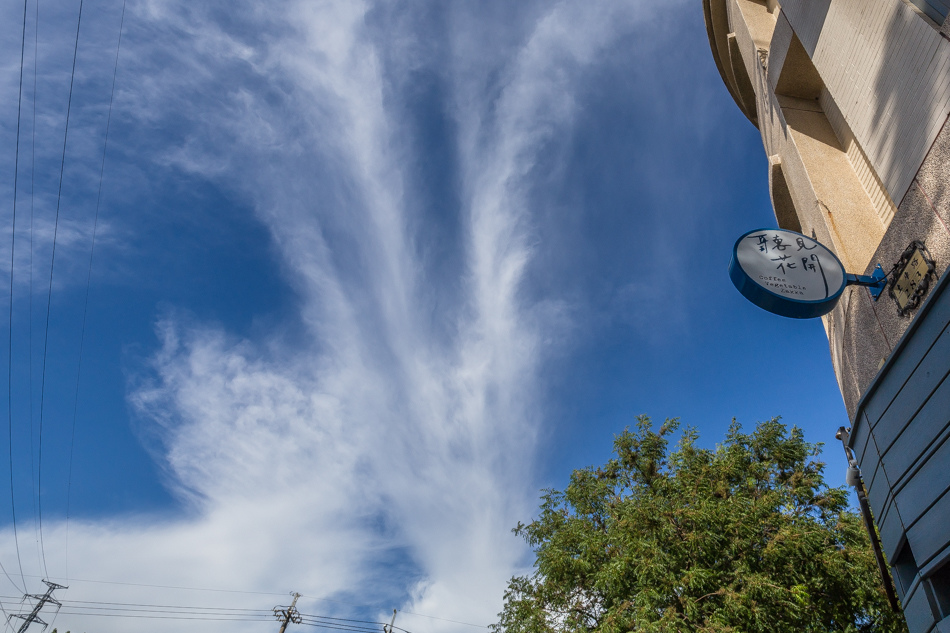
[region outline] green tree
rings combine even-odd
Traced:
[[[859,516],[849,510],[846,490],[825,485],[819,445],[806,443],[799,428],[788,429],[776,419],[759,424],[753,434],[745,434],[734,420],[723,443],[711,451],[697,446],[697,431],[687,428],[672,452],[668,440],[679,424],[671,419],[655,431],[648,417],[641,416],[635,431],[626,430],[614,440],[615,457],[602,467],[575,470],[566,491],[544,490],[538,519],[514,529],[536,552],[535,573],[511,579],[495,633],[620,632],[744,632],[907,631],[902,615],[893,613],[886,601],[866,530]]]

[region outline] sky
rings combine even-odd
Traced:
[[[22,612],[19,595],[43,592],[42,577],[70,586],[54,595],[67,602],[53,626],[74,632],[261,631],[277,626],[266,611],[298,592],[303,613],[380,621],[398,609],[396,624],[414,633],[472,631],[496,621],[508,578],[531,570],[531,552],[510,529],[536,512],[541,488],[564,487],[572,470],[609,460],[613,438],[640,415],[679,419],[713,448],[735,417],[747,429],[776,415],[804,430],[807,441],[826,443],[827,480],[841,486],[845,464],[833,433],[847,422],[820,320],[794,321],[763,312],[738,295],[726,272],[733,242],[748,230],[774,225],[761,138],[732,101],[711,59],[699,0],[391,1],[328,0],[222,1],[127,0],[99,0],[84,2],[73,76],[79,0],[27,0],[23,84],[16,149],[24,4],[0,4],[0,259],[3,337],[0,478],[0,600],[7,612]],[[102,602],[259,610],[257,622],[111,617],[81,607]]]

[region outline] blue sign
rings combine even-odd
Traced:
[[[849,280],[843,265],[833,252],[814,239],[796,232],[780,229],[761,229],[747,233],[738,239],[734,247],[729,269],[730,278],[741,294],[754,304],[772,313],[791,318],[812,318],[821,316],[833,310]]]

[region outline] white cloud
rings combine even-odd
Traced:
[[[137,517],[73,524],[69,532],[70,574],[84,578],[257,590],[296,589],[312,597],[340,597],[374,604],[401,599],[400,609],[488,625],[500,608],[505,581],[526,563],[525,549],[509,529],[532,514],[535,503],[534,440],[544,408],[537,398],[537,373],[553,328],[562,327],[565,311],[555,302],[528,303],[522,291],[526,269],[536,248],[530,190],[540,158],[569,131],[577,106],[576,85],[599,54],[648,10],[634,3],[575,1],[538,6],[521,23],[468,27],[479,16],[459,8],[449,22],[449,60],[425,59],[413,40],[429,37],[400,21],[395,61],[386,62],[369,26],[371,5],[353,0],[227,6],[228,24],[197,7],[172,0],[150,0],[136,5],[126,53],[132,79],[121,95],[144,125],[176,116],[190,129],[186,142],[161,147],[155,161],[211,180],[248,201],[270,231],[286,273],[299,294],[309,341],[292,347],[280,339],[242,342],[212,328],[171,319],[160,324],[163,346],[154,359],[154,377],[131,392],[133,408],[158,434],[168,484],[182,499],[184,517]],[[442,65],[456,122],[461,207],[446,211],[461,218],[459,299],[446,306],[421,246],[426,219],[417,217],[409,170],[390,73],[406,70],[386,64]],[[399,623],[415,632],[472,628],[406,615]],[[129,630],[128,622],[89,619],[70,626],[105,632]],[[101,596],[96,587],[77,582],[68,599]],[[203,630],[259,630],[258,626],[206,623]],[[168,622],[143,620],[135,624],[139,631],[166,630]],[[49,528],[50,552],[66,537],[61,525]],[[135,588],[117,587],[110,597],[142,598]],[[250,598],[228,594],[215,604],[250,604]],[[484,44],[473,39],[494,29],[505,36]],[[310,600],[305,608],[324,612],[341,607]],[[435,323],[449,323],[450,337],[434,336]]]

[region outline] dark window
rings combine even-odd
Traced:
[[[928,578],[941,618],[945,618],[950,617],[950,562],[943,564],[941,567],[931,574]]]
[[[907,593],[911,585],[917,576],[918,572],[918,566],[908,543],[905,541],[901,547],[899,552],[891,564],[893,574],[900,585],[903,595]]]

